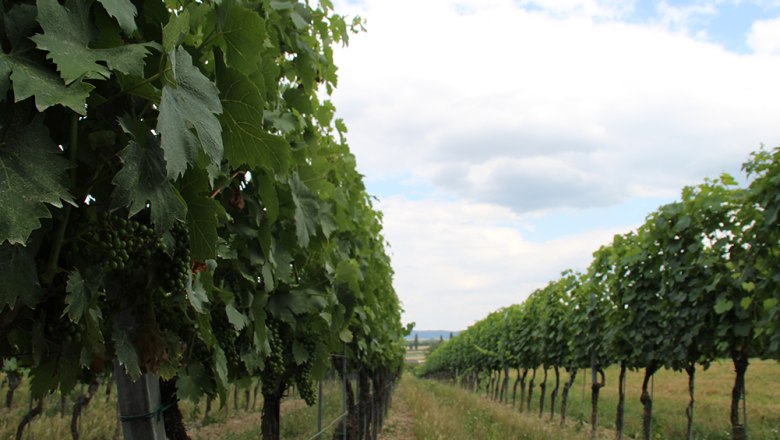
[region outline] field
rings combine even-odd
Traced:
[[[562,429],[557,414],[553,422],[549,422],[549,393],[544,418],[538,418],[539,391],[538,382],[535,387],[531,413],[519,413],[512,408],[510,383],[510,404],[502,404],[486,398],[484,394],[467,391],[454,384],[417,378],[406,372],[397,389],[390,414],[380,440],[491,439],[589,439],[590,397],[589,374],[581,371],[570,394],[569,421]],[[185,401],[180,404],[188,431],[193,439],[251,439],[258,438],[262,400],[247,402],[244,391],[239,389],[237,409],[232,392],[228,406],[222,407],[215,401],[209,416],[205,417],[205,401],[195,405]],[[730,438],[728,410],[733,374],[730,362],[723,361],[712,365],[706,372],[697,370],[695,439],[726,440]],[[777,362],[753,360],[748,370],[747,380],[748,430],[751,439],[780,440],[780,366]],[[654,439],[683,439],[686,423],[684,410],[687,404],[687,375],[664,370],[657,373],[654,383]],[[104,439],[119,438],[114,391],[106,398],[105,388],[101,387],[79,421],[81,439]],[[70,438],[71,395],[62,416],[59,395],[53,395],[46,401],[43,417],[35,418],[25,438],[49,439]],[[316,433],[317,419],[316,407],[307,407],[300,399],[290,398],[283,401],[281,435],[283,439],[309,439]],[[614,421],[617,398],[617,368],[606,370],[607,385],[601,392],[599,439],[614,439]],[[639,438],[642,405],[638,401],[642,372],[630,372],[627,377],[626,438]],[[11,439],[30,402],[27,387],[23,385],[18,390],[12,409],[0,408],[0,440]],[[324,425],[334,420],[341,411],[340,386],[331,381],[325,386]],[[323,438],[332,438],[333,427]],[[554,384],[548,381],[548,393]],[[3,398],[8,386],[1,389]]]
[[[540,420],[538,416],[539,391],[538,384],[535,390],[531,413],[520,414],[509,405],[487,399],[483,393],[473,393],[451,384],[405,376],[398,388],[391,414],[382,436],[382,440],[435,439],[570,439],[589,438],[590,426],[583,421],[590,419],[590,392],[587,375],[581,373],[570,396],[569,423],[561,429],[557,415],[554,422],[549,422],[549,394],[544,418]],[[725,440],[730,438],[728,411],[733,372],[730,362],[723,361],[712,365],[707,372],[697,371],[695,439]],[[747,391],[748,401],[748,431],[751,439],[780,440],[780,366],[777,362],[753,360],[748,371]],[[670,371],[659,371],[654,386],[654,439],[680,439],[685,438],[687,394],[687,375]],[[614,438],[614,421],[617,398],[617,367],[606,370],[608,384],[601,392],[599,438]],[[625,432],[628,438],[639,438],[641,427],[641,407],[639,400],[642,372],[630,372],[627,377],[626,424]],[[548,393],[553,384],[549,382]]]

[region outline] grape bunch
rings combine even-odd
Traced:
[[[316,403],[316,394],[314,388],[314,382],[312,379],[311,374],[312,366],[310,360],[296,367],[294,378],[295,382],[300,394],[301,398],[305,401],[307,405],[311,406]]]
[[[278,326],[272,324],[269,328],[269,341],[271,352],[266,359],[267,367],[274,376],[277,377],[281,376],[285,372],[284,359],[284,345]]]
[[[181,292],[185,290],[189,281],[192,265],[189,242],[189,234],[184,224],[177,222],[174,226],[171,231],[174,241],[173,249],[170,250],[170,258],[165,259],[165,263],[162,268],[162,287],[169,292]]]
[[[297,367],[294,374],[294,379],[302,399],[310,406],[316,402],[316,395],[314,389],[314,382],[311,376],[312,365],[311,360],[308,360]],[[299,341],[311,358],[314,354],[316,343],[313,337],[309,336],[301,339]]]
[[[262,381],[264,393],[272,393],[275,387],[277,382],[285,372],[284,357],[284,342],[282,338],[278,324],[270,321],[267,325],[269,330],[268,337],[270,348],[270,353],[265,360],[265,366]]]
[[[228,320],[226,314],[217,312],[212,314],[211,323],[212,333],[224,352],[229,370],[234,371],[241,371],[243,366],[239,349],[239,334]]]
[[[106,265],[108,269],[121,271],[131,267],[144,267],[154,251],[163,249],[163,242],[157,237],[152,229],[135,220],[129,220],[122,218],[116,218],[106,213],[101,213],[89,236],[89,245],[87,250],[91,251],[91,256]]]

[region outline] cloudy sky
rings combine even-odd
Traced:
[[[348,138],[370,193],[378,197],[395,270],[395,287],[405,309],[404,322],[416,322],[416,329],[462,330],[499,307],[518,302],[566,269],[586,269],[593,251],[617,234],[636,228],[657,206],[677,199],[682,187],[725,172],[738,173],[740,165],[759,145],[780,146],[780,0],[699,0],[675,1],[584,0],[336,0],[339,13],[366,18],[366,32],[352,37],[348,48],[337,52],[340,80],[333,100],[350,130]]]

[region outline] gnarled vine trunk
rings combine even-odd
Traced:
[[[688,375],[688,379],[689,403],[686,409],[687,423],[687,436],[686,436],[688,440],[693,440],[693,431],[694,409],[694,404],[695,368],[695,364],[691,364],[685,369]]]
[[[501,392],[500,402],[508,403],[508,390],[509,372],[509,368],[504,367],[504,378],[502,383]]]
[[[555,385],[550,395],[550,421],[552,421],[555,413],[555,405],[560,383],[560,379],[559,368],[556,364],[554,367],[555,381]]]
[[[516,378],[513,385],[513,396],[512,398],[513,410],[516,406],[517,388],[520,380],[521,374],[520,368],[517,368],[517,373]]]
[[[592,368],[592,384],[591,389],[592,393],[591,398],[591,434],[595,439],[598,427],[598,404],[600,389],[605,386],[605,376],[603,370],[600,368]],[[597,377],[600,377],[600,383]]]
[[[164,405],[169,405],[168,409],[163,413],[166,437],[170,440],[189,440],[190,438],[187,433],[183,420],[182,414],[178,404],[178,400],[176,380],[175,377],[169,380],[165,380],[161,378],[159,382],[160,386],[161,403]]]
[[[359,394],[358,397],[358,410],[360,414],[360,424],[359,439],[366,439],[370,431],[370,423],[372,415],[371,397],[371,389],[368,374],[365,370],[361,368],[358,373]]]
[[[17,428],[15,439],[18,440],[22,440],[25,428],[32,420],[34,418],[42,413],[43,409],[43,399],[37,399],[37,404],[29,410],[22,420],[19,424]]]
[[[95,380],[89,384],[86,394],[82,394],[77,397],[74,402],[70,427],[71,435],[74,440],[77,440],[81,437],[78,429],[78,423],[83,409],[88,405],[98,389],[99,385],[99,381]]]
[[[521,390],[520,403],[519,412],[523,413],[523,409],[525,401],[526,381],[529,369],[525,368],[524,367],[521,379]]]
[[[732,358],[736,375],[732,393],[731,407],[730,416],[732,428],[732,440],[747,440],[746,420],[740,420],[739,401],[744,397],[745,383],[745,374],[749,364],[747,354],[744,352],[736,352],[732,354]]]
[[[568,403],[568,399],[570,391],[575,382],[578,371],[575,367],[568,373],[570,374],[569,379],[564,385],[562,393],[561,414],[561,424],[565,424],[567,413]]]
[[[529,381],[528,390],[527,402],[526,407],[529,412],[531,411],[532,395],[535,380],[536,372],[536,368],[534,368],[532,374],[532,375]]]
[[[621,362],[620,367],[619,383],[618,398],[618,402],[616,414],[615,428],[616,430],[616,439],[621,440],[623,436],[624,420],[625,389],[626,370],[627,368],[625,362]]]
[[[543,378],[542,382],[539,386],[540,390],[539,409],[539,415],[540,419],[543,415],[545,402],[545,396],[547,383],[548,369],[547,364],[543,368]]]
[[[275,384],[271,385],[265,385],[262,387],[263,403],[261,418],[261,435],[263,440],[280,440],[280,408],[281,402],[285,389],[283,381],[279,381]]]
[[[652,408],[653,400],[648,390],[648,383],[657,369],[657,367],[653,362],[651,365],[645,368],[645,374],[642,386],[642,393],[640,399],[643,406],[643,438],[646,440],[651,440],[652,432]]]
[[[6,403],[5,401],[6,408],[10,409],[12,407],[14,395],[16,390],[21,383],[22,379],[21,375],[16,371],[9,371],[7,375],[8,390],[6,396]]]

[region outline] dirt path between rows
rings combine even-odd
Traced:
[[[406,399],[406,394],[402,391],[403,384],[401,384],[395,392],[388,418],[386,420],[382,431],[378,437],[378,440],[416,440],[417,438],[414,433],[414,429],[415,417]]]

